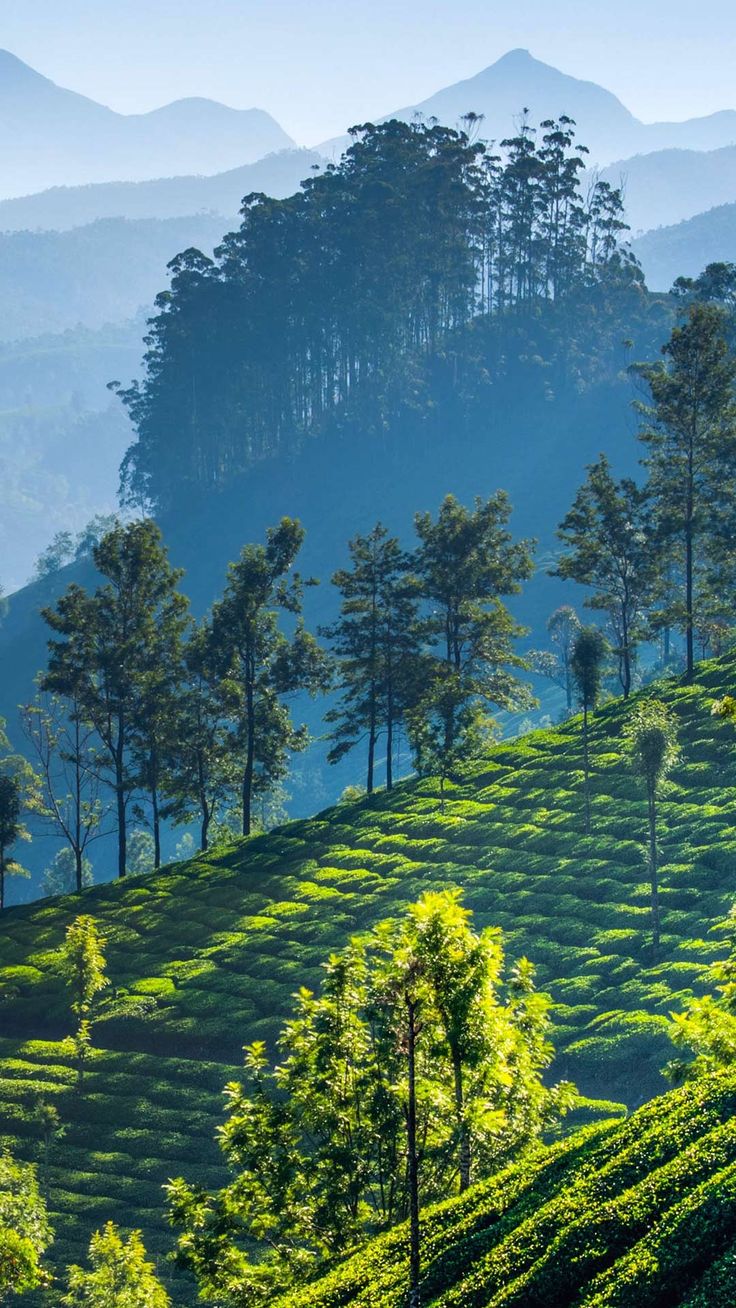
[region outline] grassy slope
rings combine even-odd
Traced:
[[[58,1233],[55,1258],[61,1264],[81,1257],[90,1232],[107,1217],[143,1227],[151,1250],[159,1256],[171,1241],[160,1212],[159,1186],[172,1173],[217,1181],[217,1152],[211,1140],[221,1105],[219,1093],[245,1041],[273,1035],[299,983],[317,980],[319,963],[352,932],[394,912],[428,886],[462,885],[480,923],[498,923],[508,932],[510,954],[529,953],[556,1000],[560,1072],[573,1075],[584,1090],[634,1104],[657,1092],[666,1045],[658,1027],[712,949],[702,939],[732,898],[736,857],[736,744],[731,727],[710,718],[709,700],[736,680],[736,658],[700,666],[696,687],[664,686],[680,717],[684,757],[663,805],[663,954],[659,964],[651,959],[646,878],[640,844],[645,832],[645,804],[619,753],[624,706],[614,702],[597,715],[594,731],[594,834],[583,836],[578,722],[497,748],[452,796],[441,814],[432,782],[401,785],[393,794],[336,809],[146,878],[92,889],[81,903],[71,898],[9,911],[4,921],[0,981],[0,1133],[23,1158],[42,1157],[38,1131],[20,1117],[39,1088],[56,1098],[68,1132],[51,1152],[46,1178]],[[68,1029],[65,998],[49,957],[79,907],[97,916],[108,939],[111,977],[133,1006],[146,996],[153,1009],[97,1028],[97,1040],[103,1047],[81,1099],[59,1041]]]
[[[625,1122],[592,1126],[457,1198],[427,1212],[423,1219],[423,1306],[431,1308],[597,1308],[732,1308],[736,1285],[736,1080],[730,1076],[713,1078],[708,1084],[676,1091],[643,1107]],[[279,1308],[402,1308],[406,1301],[407,1261],[406,1227],[377,1240],[326,1278],[279,1302]]]

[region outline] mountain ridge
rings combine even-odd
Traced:
[[[142,179],[184,172],[214,173],[251,162],[274,150],[293,147],[294,142],[270,114],[259,108],[238,110],[205,98],[189,96],[145,113],[125,115],[50,80],[6,50],[0,50],[0,173],[2,197],[21,195],[57,184]]]
[[[528,50],[516,48],[475,75],[440,89],[422,101],[379,117],[378,122],[396,117],[407,121],[417,114],[438,119],[451,127],[470,111],[484,115],[482,133],[496,141],[516,131],[516,120],[524,108],[529,109],[532,123],[565,114],[576,120],[580,141],[590,149],[592,162],[603,166],[623,157],[679,144],[696,149],[716,148],[736,141],[736,110],[725,109],[710,115],[674,122],[645,123],[638,119],[614,93],[592,81],[571,76],[535,57]],[[316,146],[319,151],[330,156],[344,149],[350,138],[340,136]]]

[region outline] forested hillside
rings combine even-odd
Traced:
[[[614,702],[596,714],[591,737],[592,830],[585,835],[580,719],[490,751],[440,803],[437,779],[413,782],[214,852],[152,876],[85,891],[83,905],[106,937],[117,1011],[96,1028],[94,1056],[79,1093],[72,1054],[60,1042],[74,1023],[54,954],[81,904],[73,897],[13,910],[4,923],[2,1083],[4,1136],[18,1156],[42,1161],[57,1236],[56,1265],[81,1257],[90,1233],[107,1218],[144,1229],[149,1248],[160,1255],[170,1244],[158,1188],[175,1172],[214,1186],[223,1177],[212,1138],[220,1111],[219,1089],[232,1075],[245,1041],[272,1040],[298,986],[317,982],[320,964],[354,932],[396,912],[425,889],[460,886],[479,923],[503,926],[512,959],[526,952],[538,967],[538,983],[554,997],[555,1076],[571,1075],[584,1093],[636,1105],[663,1087],[660,1071],[669,1054],[664,1021],[699,982],[700,968],[720,947],[707,931],[731,903],[736,761],[732,726],[711,717],[713,699],[732,688],[736,664],[732,657],[699,666],[696,684],[664,683],[659,689],[675,711],[682,756],[661,803],[662,954],[653,958],[645,856],[646,800],[641,784],[625,759],[622,730],[630,709]],[[44,1153],[43,1132],[33,1107],[39,1095],[55,1104],[67,1132]]]

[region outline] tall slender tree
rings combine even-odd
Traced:
[[[679,754],[676,719],[671,709],[661,701],[654,699],[645,699],[636,704],[626,724],[625,736],[630,763],[634,771],[645,782],[648,818],[648,859],[650,882],[653,946],[655,957],[659,954],[660,940],[659,867],[657,832],[657,802],[660,788],[677,761]]]
[[[94,561],[105,582],[91,595],[74,582],[53,607],[45,609],[42,614],[57,638],[49,641],[49,668],[41,679],[42,688],[75,700],[85,721],[93,725],[101,744],[105,780],[112,790],[117,828],[118,876],[123,877],[126,871],[128,808],[139,782],[131,752],[136,739],[136,717],[159,645],[160,629],[181,610],[181,599],[176,589],[181,573],[171,567],[158,527],[150,520],[115,526],[93,550]]]
[[[237,562],[230,564],[225,594],[213,609],[212,630],[221,672],[239,693],[239,707],[233,721],[232,747],[241,761],[241,810],[243,835],[251,833],[254,795],[269,791],[286,774],[289,752],[304,750],[308,739],[306,727],[295,727],[284,698],[300,691],[315,694],[328,686],[329,672],[326,657],[301,621],[303,583],[300,575],[291,571],[305,536],[299,521],[283,518],[278,526],[268,530],[266,545],[247,545]],[[286,636],[278,627],[278,608],[297,619],[293,635]]]
[[[583,711],[582,724],[585,815],[585,833],[590,836],[591,828],[590,773],[589,736],[589,716],[596,706],[600,692],[604,657],[606,650],[606,643],[600,629],[593,627],[582,627],[576,638],[572,658],[572,669],[578,694],[579,701]]]
[[[617,483],[611,475],[608,459],[603,454],[588,468],[588,476],[557,531],[565,550],[551,575],[573,580],[594,590],[585,601],[586,607],[607,613],[614,640],[614,652],[618,660],[620,681],[625,699],[629,695],[632,685],[632,670],[638,642],[643,634],[645,612],[654,594],[658,576],[657,553],[649,521],[647,492],[627,477]]]
[[[503,598],[520,592],[522,582],[533,574],[532,543],[525,540],[515,542],[507,527],[512,509],[505,492],[500,491],[486,501],[477,498],[474,509],[463,507],[451,494],[445,498],[435,521],[429,513],[416,514],[415,523],[419,542],[414,565],[421,584],[421,593],[430,611],[426,631],[443,685],[451,678],[456,693],[444,696],[445,711],[445,748],[452,751],[459,715],[466,704],[514,708],[529,702],[528,690],[519,682],[518,671],[527,665],[514,649],[514,641],[524,633],[503,602]]]
[[[693,303],[682,323],[675,327],[663,350],[664,360],[637,368],[651,391],[651,402],[638,404],[644,421],[639,435],[647,450],[648,487],[661,540],[681,560],[684,591],[673,615],[685,634],[687,679],[692,680],[695,654],[694,637],[696,622],[696,575],[718,540],[734,533],[734,505],[736,501],[736,357],[730,352],[726,338],[727,325],[724,310],[713,304]]]
[[[93,727],[84,720],[82,708],[73,691],[70,697],[40,692],[35,700],[21,707],[21,724],[34,758],[41,789],[41,815],[64,840],[67,855],[73,860],[75,890],[79,893],[89,881],[87,855],[92,843],[105,834],[106,809],[102,799],[97,738]]]
[[[376,750],[380,735],[385,738],[387,790],[393,787],[394,732],[404,713],[419,647],[417,584],[409,572],[409,560],[398,542],[380,522],[368,535],[355,537],[349,544],[351,567],[337,571],[332,578],[342,597],[340,618],[322,633],[331,640],[341,694],[340,704],[325,715],[332,728],[329,761],[335,763],[365,739],[367,750],[366,793],[374,790]]]
[[[188,822],[194,817],[198,819],[200,851],[207,851],[212,826],[222,811],[229,807],[238,791],[238,759],[230,746],[229,721],[239,710],[241,698],[237,687],[218,671],[219,655],[214,645],[211,623],[205,619],[192,631],[183,651],[184,681],[182,693],[178,699],[174,724],[175,742],[171,745],[163,782],[175,823]]]

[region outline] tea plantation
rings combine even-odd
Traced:
[[[521,1165],[424,1214],[422,1303],[425,1308],[613,1308],[733,1308],[736,1291],[736,1080],[729,1074],[647,1104],[622,1124],[610,1123],[584,1129]],[[278,1308],[404,1308],[408,1279],[408,1253],[405,1227],[379,1239],[323,1280],[278,1302]]]
[[[695,686],[664,681],[657,689],[679,715],[682,758],[661,804],[663,938],[659,961],[652,958],[645,860],[646,802],[621,753],[626,706],[614,701],[597,713],[593,728],[593,834],[584,834],[579,720],[496,747],[439,806],[436,782],[418,781],[213,852],[151,876],[93,888],[83,894],[7,911],[3,919],[0,977],[0,1136],[20,1158],[37,1160],[57,1234],[53,1254],[56,1267],[83,1259],[90,1233],[110,1217],[125,1227],[140,1226],[163,1275],[172,1240],[163,1215],[161,1184],[177,1173],[213,1186],[222,1178],[214,1133],[220,1114],[222,1085],[232,1077],[245,1041],[273,1038],[299,984],[318,982],[320,963],[353,932],[395,913],[429,887],[461,885],[478,924],[497,923],[507,932],[509,955],[529,954],[556,1003],[557,1075],[571,1075],[585,1093],[636,1106],[664,1088],[659,1071],[669,1051],[662,1026],[719,945],[708,928],[726,913],[736,890],[736,732],[710,715],[711,700],[736,686],[736,658],[731,657],[698,666]],[[522,1254],[502,1242],[522,1216],[554,1203],[555,1176],[569,1204],[559,1238],[585,1245],[573,1205],[589,1171],[616,1178],[595,1191],[615,1227],[617,1195],[635,1187],[636,1131],[649,1132],[640,1175],[689,1130],[685,1094],[670,1100],[674,1117],[657,1144],[652,1108],[621,1126],[597,1127],[556,1148],[535,1179],[488,1187],[432,1218],[438,1233],[446,1220],[463,1235],[453,1257],[468,1258],[478,1278],[507,1266],[515,1278],[502,1296],[491,1279],[476,1291],[460,1265],[432,1290],[438,1304],[566,1304],[568,1290],[537,1281],[527,1292]],[[62,1040],[72,1025],[54,956],[68,924],[80,910],[95,915],[108,942],[109,973],[123,1014],[96,1027],[97,1055],[80,1094]],[[694,1149],[700,1161],[671,1184],[681,1202],[716,1170],[727,1167],[730,1136],[714,1128]],[[621,1278],[640,1276],[635,1205],[621,1234]],[[628,1303],[592,1259],[588,1305]],[[39,1095],[56,1103],[65,1132],[47,1143],[37,1109]],[[362,1303],[358,1270],[354,1293],[310,1302]],[[641,1203],[664,1215],[662,1201],[642,1183]],[[174,1302],[190,1304],[196,1296],[179,1280]],[[693,1131],[719,1111],[711,1105],[693,1118]],[[384,1304],[398,1302],[392,1281]]]

